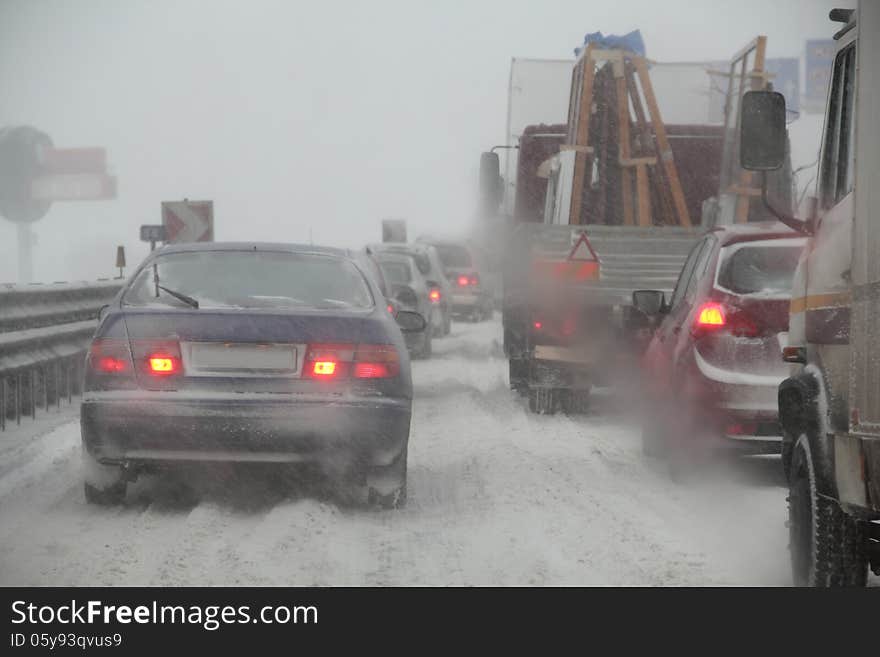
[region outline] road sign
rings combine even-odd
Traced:
[[[60,148],[42,148],[39,157],[42,173],[78,174],[85,173],[106,173],[107,163],[106,149],[101,147]]]
[[[165,226],[161,224],[156,225],[142,225],[140,228],[140,240],[146,242],[162,242],[166,241],[166,235]]]
[[[80,173],[76,174],[52,174],[38,176],[31,181],[30,188],[30,198],[34,201],[96,200],[111,199],[116,198],[116,177],[102,173]]]
[[[165,228],[165,242],[170,243],[179,243],[205,241],[213,241],[213,201],[190,201],[186,199],[182,201],[162,202],[162,222]]]
[[[406,224],[405,220],[399,219],[386,219],[382,221],[382,242],[407,242],[407,237]]]

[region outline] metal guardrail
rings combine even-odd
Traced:
[[[94,331],[100,308],[111,301],[123,284],[118,280],[105,280],[89,283],[60,283],[41,285],[0,285],[0,430],[5,430],[7,422],[19,424],[24,416],[35,418],[38,405],[48,411],[52,404],[59,406],[65,397],[71,404],[73,395],[81,393],[85,350]]]

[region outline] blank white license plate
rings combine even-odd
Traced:
[[[295,376],[299,374],[298,345],[288,344],[197,343],[183,343],[184,368],[188,374],[196,376],[228,376],[232,375],[271,376]]]

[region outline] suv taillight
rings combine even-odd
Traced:
[[[692,330],[693,335],[698,338],[707,335],[722,332],[739,337],[755,338],[760,336],[761,332],[755,320],[745,311],[716,302],[709,302],[702,304],[698,309]]]

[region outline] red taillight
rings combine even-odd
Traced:
[[[136,339],[131,341],[132,354],[137,372],[151,380],[156,380],[179,375],[183,370],[179,341],[171,339]]]
[[[306,378],[322,380],[336,380],[348,378],[363,379],[390,378],[397,376],[400,370],[399,356],[394,345],[315,344],[308,347],[303,373]]]
[[[326,360],[322,361],[317,361],[313,363],[311,370],[312,375],[319,377],[332,377],[336,374],[337,362],[330,360]]]
[[[128,369],[126,360],[121,358],[117,358],[109,356],[102,356],[97,361],[97,369],[105,373],[118,373],[126,371]]]
[[[750,314],[738,308],[714,302],[706,302],[699,308],[693,330],[694,335],[699,336],[720,331],[738,337],[754,338],[760,337],[761,333],[758,325]]]
[[[543,327],[543,323],[540,321],[533,321],[533,326],[535,330],[541,330]]]
[[[441,296],[440,290],[434,287],[429,293],[429,298],[432,303],[439,303]]]
[[[460,287],[464,287],[468,286],[469,282],[469,278],[464,275],[462,275],[458,277],[457,282]]]
[[[479,283],[479,278],[476,274],[472,274],[469,278],[468,281],[471,286],[477,286]]]
[[[726,319],[723,307],[719,304],[712,302],[707,302],[699,309],[696,322],[697,326],[704,328],[711,327],[723,327],[726,323]]]
[[[353,373],[354,378],[391,378],[397,376],[400,370],[399,356],[396,349],[393,345],[358,345],[355,355],[355,363]]]
[[[127,340],[111,339],[106,338],[96,340],[91,344],[89,356],[89,363],[92,370],[101,374],[122,374],[131,372],[131,356]]]
[[[387,310],[390,314],[394,315],[394,306],[390,304],[387,305]]]
[[[178,358],[166,355],[153,355],[148,358],[147,362],[150,373],[156,375],[171,375],[177,373],[180,369],[180,362]]]
[[[392,376],[389,366],[384,363],[356,363],[355,365],[353,374],[355,378],[386,378]]]

